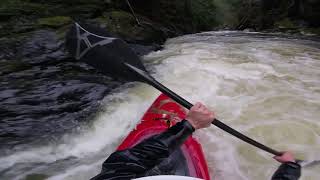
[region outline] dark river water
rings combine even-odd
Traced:
[[[8,37],[0,40],[0,179],[87,179],[99,172],[102,161],[108,156],[135,125],[148,107],[160,93],[148,86],[138,83],[126,84],[110,79],[85,64],[68,57],[64,49],[64,43],[55,33],[48,31],[39,31],[26,38],[15,39]],[[219,118],[236,129],[268,145],[281,150],[291,149],[301,158],[310,160],[319,159],[320,145],[320,44],[317,39],[273,34],[230,32],[208,32],[199,34],[184,36],[168,40],[163,49],[144,56],[144,62],[152,74],[160,81],[192,102],[202,101],[215,110]],[[212,178],[231,180],[236,179],[270,179],[272,173],[278,165],[269,155],[243,143],[216,128],[212,127],[194,134],[203,146],[211,173]],[[319,179],[319,166],[304,170],[302,179]]]
[[[2,154],[25,148],[34,144],[41,144],[57,140],[63,134],[70,131],[75,131],[87,122],[91,114],[96,112],[100,100],[109,92],[121,83],[113,81],[109,78],[100,74],[90,67],[73,59],[68,57],[65,51],[63,42],[57,38],[55,33],[46,31],[38,31],[32,36],[25,39],[14,40],[11,38],[1,38],[0,61],[0,139],[1,140],[0,147]]]

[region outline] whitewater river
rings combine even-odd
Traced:
[[[252,33],[226,32],[208,32],[203,34],[189,35],[168,40],[163,50],[152,53],[144,57],[144,63],[155,78],[191,102],[200,101],[211,107],[222,121],[245,134],[267,145],[279,150],[291,150],[302,159],[313,160],[320,159],[320,43],[314,40],[298,39],[276,35]],[[141,83],[130,83],[122,86],[106,96],[100,104],[100,110],[92,120],[89,126],[81,127],[80,133],[65,135],[61,140],[37,147],[32,147],[10,153],[5,156],[0,155],[0,179],[32,179],[37,178],[54,180],[67,179],[78,180],[90,178],[100,171],[101,163],[117,146],[136,124],[153,101],[160,93],[154,89]],[[244,143],[213,126],[196,132],[195,136],[202,144],[210,170],[212,179],[229,180],[246,180],[269,179],[279,164],[273,160],[271,155]],[[303,169],[302,180],[320,180],[320,164],[315,166]]]

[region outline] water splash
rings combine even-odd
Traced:
[[[320,69],[320,43],[310,40],[287,38],[277,35],[269,35],[257,33],[222,32],[209,32],[200,34],[191,35],[170,39],[166,44],[164,50],[152,53],[144,58],[148,68],[154,77],[191,102],[201,101],[215,109],[219,119],[238,130],[276,149],[282,150],[291,149],[302,159],[320,159],[318,152],[320,152],[320,123],[318,119],[320,115]],[[107,96],[101,106],[101,110],[93,120],[92,125],[86,128],[79,134],[66,136],[63,141],[42,147],[34,147],[0,158],[0,173],[1,179],[22,179],[29,174],[42,173],[54,180],[65,179],[87,179],[99,172],[101,163],[115,148],[126,134],[133,128],[147,108],[159,93],[152,88],[141,84],[131,84]],[[211,173],[213,178],[230,180],[237,179],[269,179],[278,165],[268,154],[250,146],[214,127],[196,132],[196,137],[203,146]],[[303,179],[319,179],[319,166],[303,169]]]

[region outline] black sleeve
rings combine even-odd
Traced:
[[[130,179],[139,177],[159,163],[165,158],[166,158],[190,136],[194,131],[194,129],[191,124],[187,121],[183,120],[170,128],[164,132],[158,135],[153,136],[143,141],[132,148],[121,151],[117,151],[111,154],[107,160],[103,164],[101,173],[91,179],[93,180],[118,179]]]
[[[280,165],[280,166],[276,171],[272,177],[272,180],[298,180],[301,175],[301,166],[297,163],[292,162],[288,162]]]

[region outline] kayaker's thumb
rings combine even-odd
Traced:
[[[279,162],[282,163],[291,162],[295,162],[294,156],[292,152],[288,151],[284,152],[282,152],[282,154],[283,155],[277,156],[272,157]]]

